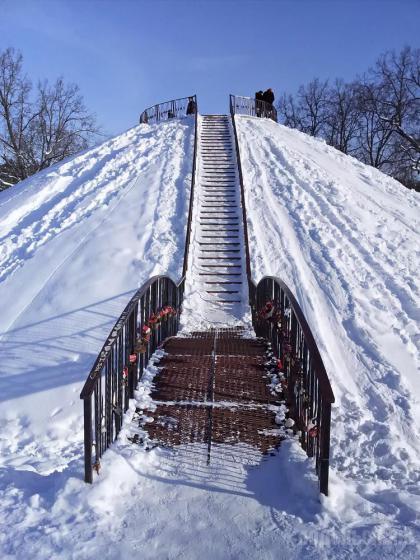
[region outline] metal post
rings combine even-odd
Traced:
[[[85,473],[85,483],[92,483],[93,480],[92,475],[92,446],[93,442],[92,435],[92,409],[91,396],[84,399],[84,451]]]
[[[321,411],[322,416],[320,451],[319,470],[320,492],[327,496],[328,496],[329,460],[330,442],[331,405],[330,403],[323,403]]]

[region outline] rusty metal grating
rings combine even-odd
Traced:
[[[272,406],[279,404],[268,389],[265,365],[266,359],[266,346],[260,339],[244,338],[244,329],[230,329],[216,329],[203,332],[194,332],[188,337],[173,337],[164,343],[165,356],[156,364],[159,369],[151,396],[154,402],[153,410],[138,411],[142,419],[142,426],[154,444],[171,447],[190,443],[205,443],[208,447],[208,460],[211,460],[211,444],[248,444],[262,454],[266,454],[279,446],[281,439]]]

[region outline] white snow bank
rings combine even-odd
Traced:
[[[136,289],[154,274],[168,273],[175,279],[181,278],[192,166],[194,119],[187,119],[153,126],[145,125],[135,127],[95,148],[40,173],[0,194],[0,465],[46,475],[65,468],[82,453],[83,428],[81,403],[79,393],[94,361],[115,321]]]
[[[419,325],[419,242],[420,194],[402,187],[398,182],[313,138],[265,119],[238,116],[237,121],[244,178],[252,269],[256,281],[266,274],[281,277],[296,295],[317,341],[336,395],[332,424],[332,470],[331,499],[326,501],[333,517],[339,516],[344,524],[359,523],[365,527],[379,523],[393,534],[406,532],[419,537],[420,426]]]

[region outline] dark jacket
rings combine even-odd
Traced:
[[[186,113],[188,115],[195,114],[196,112],[196,103],[191,98],[188,103]]]
[[[263,95],[263,99],[266,103],[273,104],[275,98],[274,94],[272,90],[266,90]]]

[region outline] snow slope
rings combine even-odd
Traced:
[[[419,281],[420,194],[405,188],[394,180],[317,140],[268,120],[240,116],[236,118],[243,166],[252,269],[256,281],[265,275],[280,276],[294,292],[307,318],[319,347],[336,396],[332,420],[332,477],[330,506],[334,505],[334,515],[348,524],[368,524],[390,534],[420,539],[420,470]]]
[[[42,172],[0,194],[0,465],[10,473],[19,468],[41,476],[66,468],[76,457],[81,457],[82,427],[82,409],[79,392],[107,335],[133,292],[154,274],[169,273],[175,280],[181,276],[191,178],[194,124],[193,118],[151,126],[137,126],[97,147]]]
[[[240,117],[238,123],[245,183],[253,268],[256,279],[268,273],[282,276],[297,295],[319,344],[338,401],[333,411],[331,493],[328,499],[319,496],[312,462],[290,437],[275,456],[268,456],[259,464],[251,449],[238,449],[207,466],[206,450],[191,446],[172,451],[158,448],[146,452],[128,443],[134,406],[146,404],[157,367],[151,364],[138,388],[120,437],[103,457],[101,473],[89,487],[83,481],[80,389],[87,370],[131,292],[152,273],[168,270],[177,278],[182,258],[184,224],[176,215],[186,215],[192,138],[192,124],[170,122],[154,127],[138,128],[33,180],[52,185],[36,204],[28,200],[20,218],[2,222],[30,196],[24,184],[0,195],[0,221],[15,231],[5,239],[17,249],[4,254],[5,276],[0,286],[2,337],[0,417],[0,558],[120,559],[262,559],[419,559],[419,465],[417,359],[418,328],[414,313],[418,301],[416,237],[419,198],[390,179],[315,140],[265,120]],[[75,191],[72,209],[66,213],[67,197]],[[102,211],[101,191],[110,206]],[[81,218],[65,228],[75,214]]]

